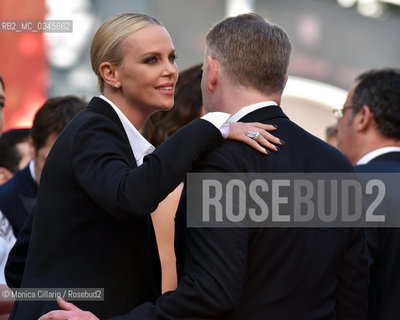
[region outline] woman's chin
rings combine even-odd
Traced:
[[[160,107],[158,111],[168,111],[172,109],[173,108],[173,104],[168,105],[160,106]]]

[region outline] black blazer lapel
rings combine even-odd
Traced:
[[[123,132],[126,137],[126,139],[128,139],[123,126],[118,116],[114,110],[106,101],[101,98],[97,97],[93,97],[89,103],[87,108],[88,110],[96,112],[106,117],[111,120],[118,125]]]
[[[106,101],[101,98],[97,97],[93,97],[89,103],[87,109],[89,111],[95,112],[100,114],[114,122],[119,128],[128,145],[130,145],[130,143],[128,137],[124,128],[117,114],[111,106]],[[131,151],[133,159],[134,167],[136,167],[136,161],[134,156],[133,151]]]

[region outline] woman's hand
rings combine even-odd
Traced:
[[[280,149],[273,144],[283,145],[283,141],[266,131],[272,131],[277,129],[277,127],[273,125],[264,124],[256,122],[252,123],[235,122],[229,123],[229,130],[228,134],[227,139],[239,141],[243,142],[247,144],[262,153],[267,154],[269,153],[265,148],[275,151]]]
[[[48,313],[40,317],[39,320],[100,320],[93,313],[86,311],[81,310],[73,304],[66,301],[58,297],[57,301],[59,305],[63,310],[55,310]]]

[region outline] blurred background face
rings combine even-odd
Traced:
[[[26,167],[31,160],[33,159],[34,155],[34,149],[32,141],[28,140],[30,141],[23,141],[16,144],[15,146],[20,154],[22,155],[22,157],[19,164],[19,168],[20,170]]]
[[[45,144],[39,149],[36,152],[35,156],[34,169],[37,183],[39,184],[41,175],[43,168],[44,165],[48,155],[52,147],[58,136],[58,134],[57,133],[53,133],[48,136],[48,137]]]
[[[143,28],[130,35],[124,42],[123,46],[124,56],[121,63],[116,69],[119,81],[122,87],[121,92],[130,105],[134,106],[145,113],[151,113],[158,110],[167,110],[171,109],[174,103],[174,88],[178,74],[178,68],[175,62],[175,51],[170,36],[164,27],[157,25],[151,25]]]
[[[337,146],[340,151],[354,164],[359,160],[355,158],[356,140],[357,137],[356,134],[357,133],[353,119],[352,99],[356,86],[354,85],[348,94],[347,98],[343,107],[343,118],[339,119],[335,127],[337,134]]]
[[[0,83],[0,137],[3,130],[4,120],[4,114],[3,110],[5,102],[5,94],[4,89]]]

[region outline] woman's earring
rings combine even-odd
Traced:
[[[119,88],[120,86],[119,82],[118,84],[117,82],[114,86],[116,87],[114,88]]]

